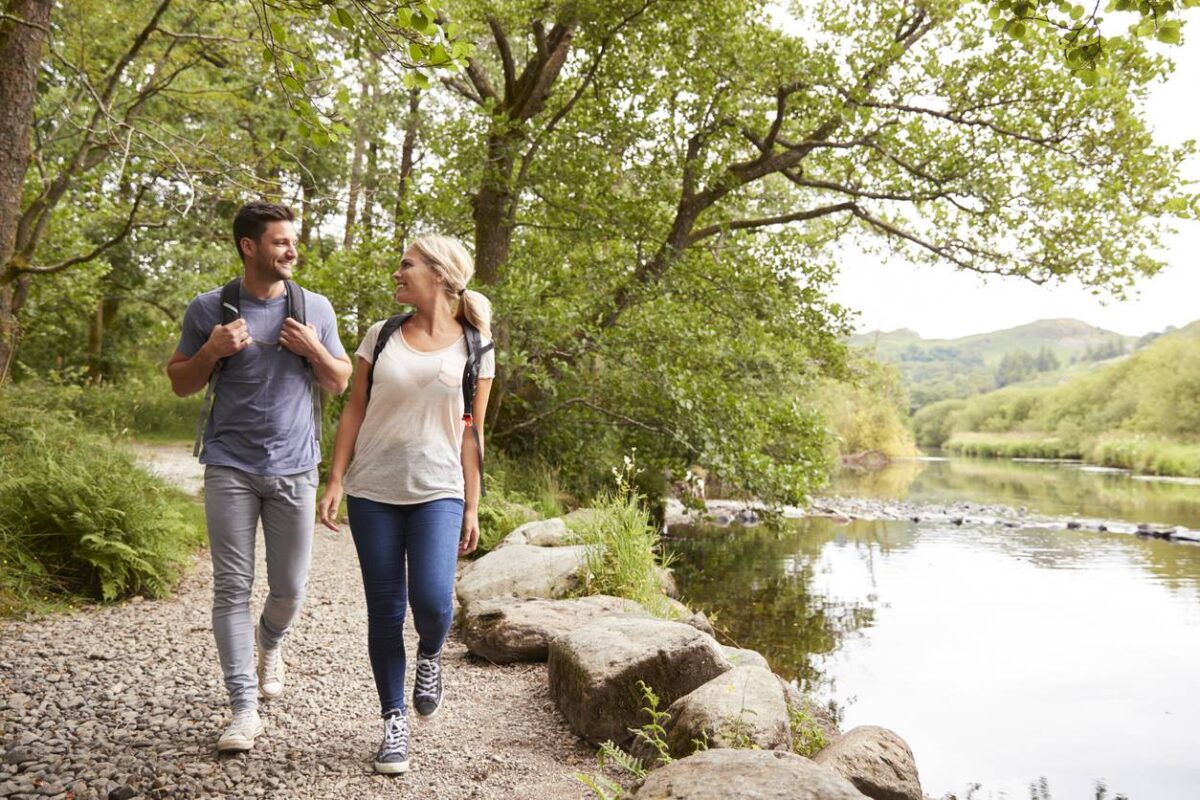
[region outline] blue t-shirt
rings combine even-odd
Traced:
[[[309,471],[320,462],[309,377],[302,358],[277,343],[287,312],[287,299],[285,295],[263,301],[241,289],[239,307],[254,343],[226,360],[217,385],[212,412],[204,436],[204,448],[200,463],[232,467],[257,475],[293,475]],[[220,287],[197,296],[188,306],[177,351],[190,358],[207,342],[214,325],[221,324]],[[326,297],[304,290],[306,323],[313,325],[322,344],[335,359],[344,356],[333,309]]]

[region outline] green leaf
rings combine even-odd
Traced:
[[[285,42],[287,39],[287,31],[282,24],[276,21],[272,21],[269,26],[271,34],[274,40],[280,42]]]
[[[289,91],[298,94],[302,94],[304,91],[302,86],[296,78],[290,75],[286,75],[281,78],[283,86]]]
[[[432,20],[421,13],[414,13],[411,18],[411,24],[412,29],[419,33],[428,35],[432,27]]]
[[[423,63],[427,55],[425,47],[418,43],[414,42],[409,44],[409,56],[412,61],[416,63]]]
[[[337,18],[340,25],[348,30],[352,30],[355,26],[355,22],[354,18],[348,10],[339,6],[337,9]]]
[[[1160,25],[1157,35],[1157,39],[1161,42],[1168,44],[1176,45],[1181,42],[1181,22],[1178,20],[1169,20]]]

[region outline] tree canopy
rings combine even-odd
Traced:
[[[225,229],[239,202],[262,195],[300,208],[305,254],[301,281],[330,296],[351,342],[389,309],[388,274],[404,240],[420,229],[452,233],[475,245],[479,289],[494,299],[500,368],[490,416],[491,442],[585,474],[633,445],[653,464],[680,469],[697,462],[767,499],[796,501],[822,479],[828,433],[813,398],[824,379],[846,374],[847,312],[829,299],[841,245],[1039,283],[1073,280],[1118,294],[1161,267],[1155,251],[1173,219],[1195,216],[1178,165],[1194,151],[1156,144],[1142,112],[1146,84],[1169,71],[1169,62],[1136,39],[1122,40],[1107,56],[1119,69],[1085,82],[1064,68],[1060,31],[1034,24],[1021,35],[993,36],[976,5],[953,0],[850,0],[798,3],[789,14],[766,2],[447,0],[437,7],[394,3],[385,25],[374,18],[384,4],[202,3],[197,0],[140,0],[115,6],[90,0],[54,10],[40,74],[16,248],[2,267],[11,315],[25,332],[14,373],[18,377],[61,365],[109,375],[168,350],[179,312],[192,294],[214,284],[237,266]],[[29,298],[12,311],[12,286]]]

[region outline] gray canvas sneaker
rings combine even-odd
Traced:
[[[418,648],[412,699],[413,706],[422,721],[431,718],[440,710],[443,699],[443,685],[440,660],[441,652],[431,655],[422,654]]]
[[[261,627],[256,625],[256,642],[258,650],[257,669],[259,692],[265,699],[273,699],[279,697],[282,693],[285,685],[282,655],[282,643],[275,648],[269,650],[263,647],[261,636]]]
[[[383,774],[396,774],[406,772],[409,767],[408,755],[409,741],[409,732],[407,719],[403,710],[395,709],[386,714],[384,718],[384,735],[375,757],[373,766],[376,772]]]

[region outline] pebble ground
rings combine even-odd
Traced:
[[[375,776],[370,763],[382,730],[366,649],[366,614],[354,546],[344,525],[338,534],[318,529],[307,600],[301,617],[285,646],[288,685],[283,697],[260,706],[267,731],[249,754],[217,755],[214,742],[229,716],[211,629],[211,563],[202,551],[174,599],[140,600],[34,619],[0,622],[0,797],[129,799],[134,797],[329,798],[503,798],[507,800],[582,798],[587,792],[573,776],[596,771],[595,751],[569,732],[548,695],[545,665],[493,665],[470,656],[453,632],[444,654],[447,705],[434,721],[413,724],[410,772],[399,776]],[[140,452],[151,468],[178,484],[197,490],[199,469],[186,448],[160,447]],[[261,540],[253,608],[260,608],[266,586]],[[415,641],[410,620],[407,638],[411,657]]]

